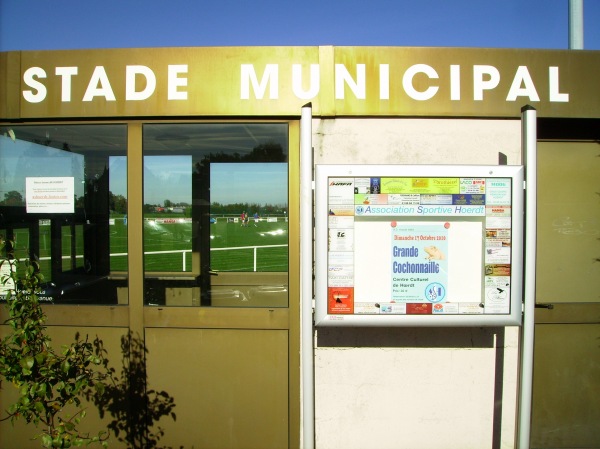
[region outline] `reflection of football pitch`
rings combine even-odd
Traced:
[[[228,221],[224,218],[219,218],[215,223],[210,223],[210,270],[221,271],[272,271],[279,272],[288,270],[288,224],[282,217],[277,221],[269,221],[262,219],[257,222],[251,219],[245,227],[238,221]],[[144,236],[145,268],[149,271],[168,271],[172,272],[191,271],[191,256],[193,224],[189,218],[172,218],[168,219],[144,219]],[[111,233],[111,254],[126,253],[126,226],[119,226],[118,219]],[[111,257],[111,270],[122,270],[117,259],[126,259],[122,257]]]
[[[256,222],[251,218],[247,226],[242,226],[238,220],[229,222],[224,218],[219,218],[216,223],[210,223],[210,269],[217,271],[245,271],[280,272],[288,270],[288,223],[280,216],[277,221],[269,221],[262,219]],[[192,225],[190,218],[177,217],[165,219],[144,219],[144,258],[146,270],[172,272],[191,271]],[[127,225],[122,216],[110,219],[109,231],[110,251],[110,271],[127,271]],[[68,226],[62,227],[62,255],[70,254],[72,241],[74,236],[77,257],[76,266],[83,267],[83,225],[77,225],[75,237]],[[39,256],[42,273],[49,278],[50,274],[50,225],[44,222],[40,226],[40,252]],[[26,258],[29,246],[29,234],[27,229],[15,229],[15,255],[19,258]],[[71,266],[64,255],[63,267]]]
[[[276,223],[263,220],[256,222],[251,218],[246,227],[238,223],[229,223],[219,220],[211,225],[211,269],[225,271],[275,271],[279,272],[288,270],[288,223],[281,218]]]
[[[247,226],[242,226],[240,222],[221,218],[210,224],[210,269],[216,271],[272,271],[279,272],[288,270],[288,223],[281,216],[277,221],[269,221],[262,219],[257,222],[251,219]],[[156,271],[179,272],[192,270],[192,236],[193,224],[191,219],[182,217],[144,219],[144,263],[147,271]],[[127,225],[122,216],[110,219],[109,229],[110,249],[110,271],[127,271]],[[50,223],[43,223],[40,227],[40,263],[44,276],[50,276]],[[15,229],[15,255],[19,258],[27,257],[29,245],[29,235],[27,229]],[[63,226],[62,234],[63,269],[68,270],[71,265],[66,255],[71,253],[73,239],[70,226]],[[83,226],[78,224],[75,228],[76,266],[83,267]]]

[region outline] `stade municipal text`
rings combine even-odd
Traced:
[[[494,65],[450,65],[441,70],[426,64],[414,64],[401,73],[392,73],[389,64],[380,64],[367,74],[366,64],[357,64],[349,68],[343,64],[334,64],[334,98],[341,101],[351,95],[358,100],[366,100],[368,93],[380,100],[390,100],[390,93],[399,82],[405,95],[416,101],[426,101],[442,95],[440,88],[442,84],[449,87],[443,95],[454,102],[463,99],[483,101],[487,92],[500,91],[508,103],[523,99],[533,102],[544,100],[551,102],[569,102],[569,94],[561,89],[559,67],[549,66],[541,79],[534,79],[526,65],[518,66],[512,73],[502,73]],[[91,75],[86,75],[83,79],[78,66],[57,66],[50,70],[33,66],[25,69],[23,73],[24,88],[22,94],[25,101],[31,103],[41,103],[48,97],[50,86],[60,89],[60,101],[65,102],[121,101],[138,102],[150,99],[160,91],[168,101],[184,101],[189,99],[189,86],[200,81],[201,76],[197,74],[196,79],[187,64],[168,65],[166,79],[158,79],[153,69],[144,65],[125,65],[118,77],[113,66],[109,71],[102,65],[95,66]],[[282,71],[279,64],[267,64],[259,69],[252,64],[240,64],[239,99],[244,100],[277,100],[282,93],[281,85],[289,86],[292,95],[302,100],[316,99],[321,90],[321,70],[318,64],[291,64],[291,79],[281,83]],[[72,86],[75,79],[87,87],[76,95]],[[114,87],[117,82],[125,84],[116,90],[124,93],[122,98],[117,98]],[[540,84],[548,87],[544,93],[539,88]],[[463,84],[472,86],[467,93]],[[368,89],[374,82],[378,89]],[[416,88],[416,78],[420,80]]]

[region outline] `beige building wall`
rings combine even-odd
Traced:
[[[315,330],[315,429],[317,449],[363,449],[367,448],[454,449],[513,448],[516,436],[519,328],[328,328]],[[313,142],[316,164],[498,164],[499,152],[505,155],[509,164],[520,164],[520,120],[400,119],[314,119],[313,124]]]

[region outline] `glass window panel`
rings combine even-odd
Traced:
[[[287,228],[287,163],[280,162],[224,163],[215,162],[210,166],[210,214],[214,220],[211,233],[211,269],[218,271],[240,271],[244,272],[281,271],[286,272],[288,263],[287,252],[288,237]],[[232,219],[240,226],[231,226]]]
[[[146,271],[182,273],[191,272],[192,232],[191,206],[192,202],[192,157],[188,155],[175,155],[171,156],[144,156],[144,202],[146,206],[144,216],[144,247],[145,255],[144,262]]]
[[[230,124],[147,124],[143,129],[144,177],[144,231],[145,303],[151,305],[186,305],[258,307],[287,307],[288,236],[287,227],[288,181],[288,124]]]
[[[126,229],[121,223],[126,211],[126,155],[127,125],[44,125],[0,126],[0,231],[7,238],[15,241],[15,255],[20,259],[29,258],[38,260],[45,280],[43,299],[59,303],[90,304],[118,304],[117,287],[126,286],[126,278],[114,276],[115,269],[126,267]],[[114,258],[111,253],[118,247],[121,254]]]
[[[108,159],[109,173],[109,190],[108,195],[110,215],[109,221],[110,235],[110,269],[112,273],[127,271],[127,167],[127,160],[126,156],[109,155]]]

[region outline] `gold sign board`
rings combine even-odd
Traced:
[[[600,51],[511,50],[505,49],[370,47],[201,47],[14,52],[0,53],[1,95],[0,118],[9,119],[102,117],[267,116],[297,116],[302,106],[310,102],[316,116],[425,116],[518,117],[522,106],[529,104],[537,108],[539,117],[598,117],[600,110],[598,76],[600,72]]]

